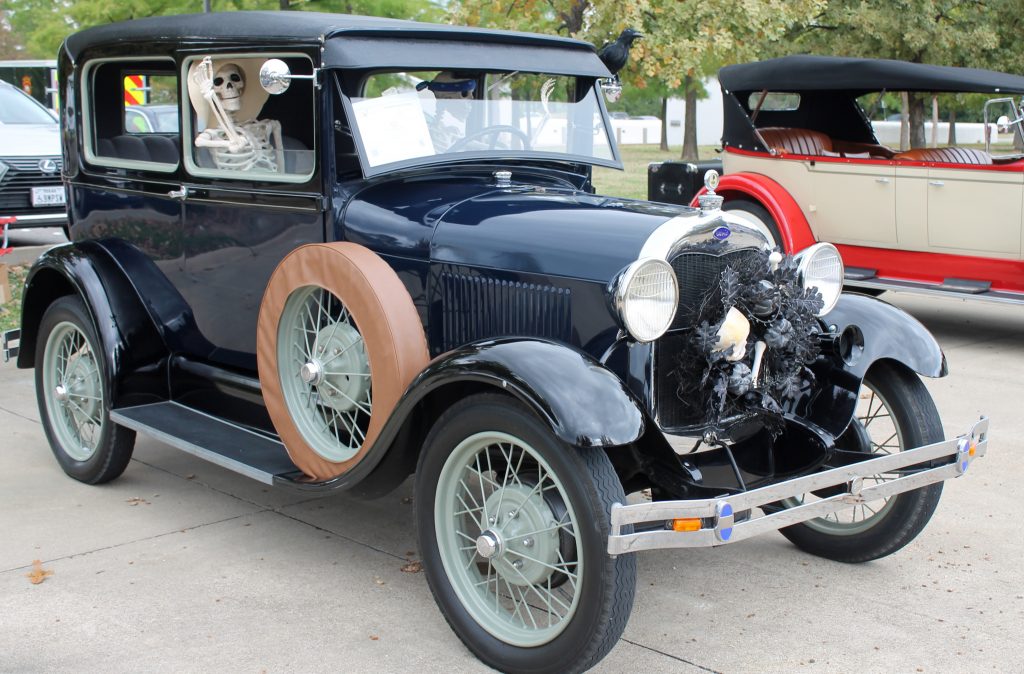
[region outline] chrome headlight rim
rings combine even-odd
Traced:
[[[816,314],[820,317],[828,313],[835,307],[842,292],[845,273],[845,269],[841,254],[833,244],[826,242],[819,242],[797,253],[795,257],[797,265],[797,275],[802,288],[815,287],[821,293],[824,304],[821,310]],[[822,255],[833,255],[838,263],[838,279],[830,279],[837,284],[838,290],[828,297],[818,284],[809,287],[808,271],[812,263]]]
[[[679,300],[679,289],[675,271],[667,261],[661,258],[653,257],[647,257],[636,260],[617,275],[612,292],[612,300],[619,323],[632,339],[640,343],[649,343],[658,339],[666,333],[674,322]],[[670,280],[671,296],[670,309],[663,326],[659,325],[657,330],[649,332],[642,332],[638,326],[630,323],[627,303],[629,299],[629,291],[632,284],[640,273],[651,265],[661,267],[661,272],[666,274]]]

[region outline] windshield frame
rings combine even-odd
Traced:
[[[588,155],[579,155],[560,152],[545,152],[508,149],[492,149],[430,155],[374,166],[369,164],[367,152],[355,121],[353,102],[344,85],[342,76],[343,69],[337,68],[332,70],[334,76],[331,81],[342,103],[346,125],[351,135],[364,177],[369,178],[385,174],[399,172],[413,168],[466,163],[492,163],[496,161],[557,162],[568,164],[582,164],[623,170],[624,168],[602,92],[597,78],[584,75],[568,75],[585,84],[589,82],[587,89],[593,91],[612,155],[610,160]],[[418,65],[402,68],[389,67],[363,71],[358,79],[358,89],[362,90],[370,76],[384,73],[398,73],[424,69]],[[487,73],[511,73],[506,69],[488,67]]]

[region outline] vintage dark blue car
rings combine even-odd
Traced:
[[[841,293],[843,262],[830,244],[818,244],[792,258],[773,250],[758,231],[718,209],[722,198],[707,194],[698,209],[598,196],[590,180],[593,165],[620,167],[601,92],[611,74],[589,43],[539,35],[298,12],[154,18],[90,29],[68,37],[60,52],[63,150],[72,242],[45,254],[29,273],[21,330],[4,335],[4,352],[34,371],[43,426],[60,466],[77,481],[102,484],[127,468],[137,431],[265,483],[317,492],[386,493],[415,473],[415,507],[423,566],[441,611],[468,648],[488,665],[507,671],[566,672],[594,666],[618,641],[633,607],[637,550],[721,545],[776,528],[810,553],[852,563],[889,555],[917,536],[936,508],[943,480],[962,474],[986,449],[987,420],[945,442],[938,414],[919,376],[942,377],[946,360],[932,336],[915,320],[875,298]],[[180,121],[175,132],[126,128],[123,86],[128,75],[144,75],[152,88],[176,93]]]

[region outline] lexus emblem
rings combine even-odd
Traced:
[[[47,158],[39,161],[38,167],[42,173],[48,174],[52,174],[56,172],[58,168],[56,161],[52,159]]]

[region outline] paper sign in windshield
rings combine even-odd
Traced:
[[[435,154],[427,122],[418,95],[413,92],[354,101],[352,106],[356,122],[369,165],[373,167]]]

